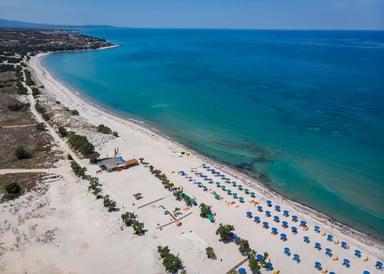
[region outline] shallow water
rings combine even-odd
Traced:
[[[342,31],[265,31],[207,30],[82,29],[83,32],[98,36],[119,44],[118,48],[101,51],[54,54],[44,59],[44,65],[62,81],[99,104],[115,112],[143,121],[193,149],[263,180],[269,187],[285,196],[310,206],[336,219],[383,240],[384,236],[384,156],[384,32]]]

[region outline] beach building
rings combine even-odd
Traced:
[[[139,163],[136,159],[132,159],[125,161],[122,156],[118,156],[120,157],[116,157],[106,158],[101,160],[97,162],[98,166],[102,168],[107,170],[107,171],[111,172],[115,170],[125,169],[138,165]]]

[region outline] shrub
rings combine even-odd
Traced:
[[[86,168],[85,167],[81,167],[76,161],[72,160],[71,163],[71,167],[77,177],[81,177],[85,175]]]
[[[74,115],[79,115],[79,112],[78,111],[74,109],[75,110],[71,110],[71,114]]]
[[[21,190],[21,187],[15,182],[10,182],[12,183],[8,183],[5,187],[6,190],[8,194],[19,194]]]
[[[37,101],[35,105],[35,108],[37,112],[41,114],[46,113],[46,109]]]
[[[220,223],[219,227],[216,231],[216,235],[219,235],[221,240],[225,242],[229,241],[233,238],[230,236],[234,233],[231,232],[235,229],[234,228],[232,225],[223,225]]]
[[[43,113],[42,116],[45,121],[49,121],[50,119],[50,115],[47,113]]]
[[[59,127],[58,131],[61,137],[66,137],[68,134],[68,132],[65,127]]]
[[[9,105],[7,106],[8,110],[13,111],[19,111],[24,109],[27,105],[27,104],[22,103],[18,104],[20,103],[14,103],[16,104]]]
[[[31,158],[31,153],[25,150],[23,146],[17,146],[14,152],[15,156],[20,160],[22,159],[26,159]]]
[[[43,123],[40,123],[36,124],[36,129],[41,131],[45,131],[46,129],[45,124]]]
[[[113,136],[118,137],[119,137],[118,132],[114,131],[112,133]]]
[[[72,148],[84,155],[85,157],[89,157],[94,151],[94,146],[88,141],[87,137],[74,134],[71,134],[68,139],[68,142]]]
[[[112,130],[108,127],[102,124],[100,124],[97,129],[97,131],[105,134],[111,134],[112,132]]]
[[[38,88],[34,87],[32,89],[32,94],[35,99],[38,95],[42,94],[41,93],[40,90]]]
[[[206,249],[206,253],[208,258],[216,258],[216,255],[213,248],[211,247],[207,247]]]
[[[73,160],[73,158],[71,154],[68,154],[67,157],[68,160]]]

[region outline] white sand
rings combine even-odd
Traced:
[[[179,153],[186,148],[135,123],[123,120],[87,103],[57,81],[40,65],[41,55],[31,59],[30,66],[33,70],[35,78],[43,84],[48,95],[68,107],[79,111],[82,118],[95,125],[104,124],[117,131],[121,137],[113,139],[97,148],[102,156],[111,156],[117,146],[125,159],[142,157],[156,168],[161,170],[178,186],[183,186],[185,193],[196,198],[198,204],[202,202],[211,205],[216,214],[214,224],[199,216],[201,210],[196,206],[184,211],[185,203],[177,201],[145,167],[141,165],[119,172],[104,172],[98,176],[103,186],[103,194],[109,194],[121,211],[108,213],[100,201],[87,191],[87,181],[80,181],[73,176],[67,162],[54,171],[64,176],[62,181],[49,184],[45,194],[29,194],[13,202],[14,207],[4,204],[0,204],[0,273],[166,273],[156,252],[158,245],[168,245],[172,253],[179,254],[188,273],[225,273],[244,259],[234,243],[221,243],[215,233],[219,223],[235,225],[235,234],[249,241],[251,247],[259,253],[268,252],[275,271],[282,273],[320,273],[314,269],[314,261],[320,261],[323,267],[336,273],[362,273],[365,269],[372,273],[378,273],[374,266],[376,260],[383,260],[384,248],[381,243],[338,224],[329,223],[324,216],[270,192],[254,180],[194,153],[187,157],[180,157]],[[285,229],[263,213],[257,212],[257,208],[248,200],[256,200],[265,208],[267,199],[298,216],[298,220],[306,220],[309,228],[306,232],[296,223],[270,207],[271,214],[288,221],[289,227]],[[255,199],[219,179],[200,166],[206,163],[229,176],[233,181],[254,186],[249,190],[257,192]],[[133,210],[148,231],[142,236],[133,235],[132,228],[121,226],[120,213]],[[196,168],[245,198],[245,202],[241,203],[220,189],[193,174],[190,168]],[[287,234],[288,240],[283,242],[268,229],[246,217],[247,210],[261,217],[261,222],[268,221],[270,225]],[[172,212],[176,207],[181,208],[182,217],[192,213],[184,218],[180,227],[171,224],[157,230],[158,226],[171,222],[171,216],[163,214],[163,207]],[[212,195],[177,173],[181,169],[225,198],[217,201]],[[314,231],[314,225],[320,226],[322,231],[333,235],[335,240],[346,241],[350,247],[347,251]],[[204,251],[207,246],[213,247],[217,256],[216,260],[208,259]],[[91,166],[86,159],[80,163],[88,168],[88,174],[96,176],[97,166]],[[340,260],[334,261],[323,252],[328,246]],[[341,265],[344,257],[352,261],[349,270]],[[291,259],[295,252],[301,256],[300,265]],[[283,247],[289,247],[293,254],[289,257],[283,253]],[[137,192],[143,193],[143,199],[135,200],[132,195]],[[354,249],[362,250],[362,259],[354,256]],[[314,249],[314,242],[322,243],[322,251]],[[291,231],[291,225],[297,226],[299,231],[295,236]],[[159,198],[164,199],[141,208],[137,208]],[[303,235],[311,237],[309,244],[303,242]],[[231,201],[235,201],[237,206],[227,205]],[[366,263],[362,260],[366,255],[370,258]],[[250,273],[247,262],[243,266]],[[274,273],[263,269],[261,273]]]

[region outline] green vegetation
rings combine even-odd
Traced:
[[[78,112],[75,108],[74,110],[71,110],[71,114],[76,116],[79,115],[79,110]]]
[[[40,123],[36,124],[36,129],[40,131],[45,131],[46,129],[45,123],[41,122],[43,123]]]
[[[113,130],[112,135],[115,137],[119,137],[118,132],[114,131]]]
[[[220,223],[219,227],[216,231],[216,235],[219,235],[221,240],[224,242],[227,242],[232,240],[232,231],[234,230],[234,226],[230,225],[224,225]]]
[[[215,221],[211,211],[211,207],[203,203],[201,203],[200,206],[200,216],[203,218],[207,218],[212,222],[214,222]]]
[[[25,95],[28,94],[28,89],[25,87],[23,85],[20,81],[17,81],[16,85],[17,89],[17,93],[21,95]]]
[[[240,239],[236,241],[236,243],[239,247],[239,250],[240,252],[243,256],[249,254],[251,251],[251,249],[249,245],[248,240],[242,239]]]
[[[81,167],[76,161],[72,160],[71,163],[71,167],[77,177],[83,177],[85,174],[86,169],[85,167]]]
[[[104,206],[104,207],[108,208],[108,211],[111,212],[115,210],[116,208],[116,202],[110,199],[109,196],[110,195],[105,195],[104,198],[103,202]]]
[[[93,194],[98,198],[99,193],[102,191],[100,186],[101,186],[99,182],[99,179],[96,177],[91,177],[89,183],[89,185],[88,190],[93,192],[91,193]]]
[[[25,150],[23,146],[17,146],[14,152],[14,153],[17,158],[17,159],[21,160],[22,159],[27,159],[31,158],[31,153],[26,150]]]
[[[16,104],[9,105],[7,106],[8,110],[13,111],[20,111],[26,109],[29,105],[30,104],[20,103],[14,103]]]
[[[132,227],[133,229],[135,234],[139,235],[143,233],[144,229],[144,223],[139,222],[135,222]]]
[[[112,130],[108,127],[102,124],[100,124],[99,126],[98,124],[97,131],[102,133],[105,134],[111,134],[112,132]]]
[[[59,133],[61,137],[66,137],[68,134],[68,130],[67,132],[66,128],[61,126],[60,128],[59,126],[58,133]]]
[[[47,110],[41,105],[40,105],[39,101],[36,101],[35,108],[37,112],[41,114],[46,113]]]
[[[25,69],[24,72],[26,79],[26,83],[28,86],[32,86],[36,84],[35,83],[32,79],[31,76],[31,72],[29,70]]]
[[[40,90],[38,88],[34,87],[32,89],[32,94],[35,99],[38,95],[42,94],[41,93]]]
[[[213,248],[211,247],[207,247],[206,249],[206,253],[208,258],[215,259],[216,257],[216,255]]]
[[[8,194],[19,194],[21,190],[21,187],[15,182],[10,182],[12,183],[8,183],[5,187],[6,190]]]
[[[82,154],[82,155],[86,157],[90,157],[94,152],[94,146],[88,141],[87,137],[79,135],[74,134],[70,134],[68,140],[69,145],[75,150]]]
[[[136,221],[136,215],[132,212],[127,212],[121,215],[121,216],[123,223],[127,226],[132,226]]]
[[[18,197],[22,194],[21,189],[21,188],[18,183],[14,182],[9,182],[11,183],[7,183],[5,186],[6,193],[4,193],[3,198],[2,196],[1,202],[10,200],[14,199]]]
[[[172,254],[167,246],[164,247],[158,246],[157,250],[160,256],[163,261],[163,264],[167,272],[176,273],[183,268],[182,264],[182,260],[179,257]]]

